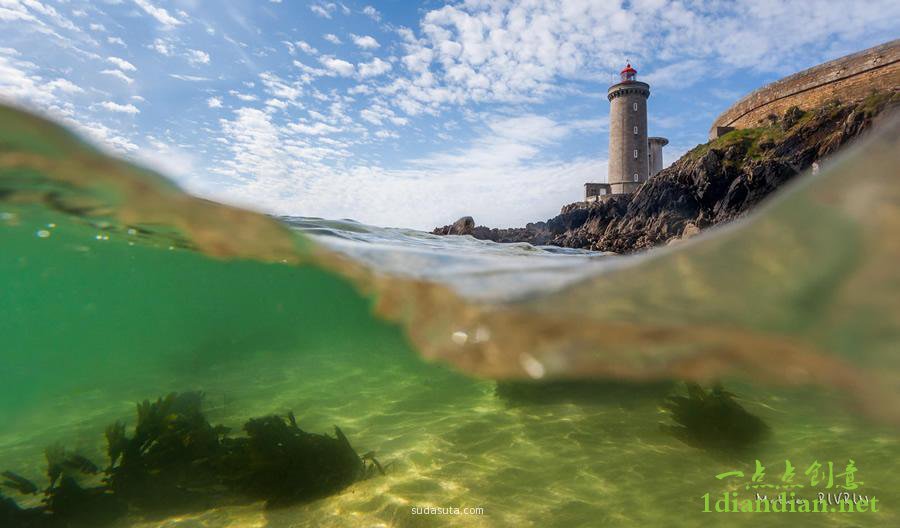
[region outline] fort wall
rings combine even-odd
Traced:
[[[789,76],[758,89],[741,99],[720,115],[713,123],[708,136],[713,139],[732,129],[753,128],[765,122],[770,114],[781,116],[789,107],[796,106],[803,109],[819,106],[830,100],[836,99],[846,102],[864,98],[874,91],[884,91],[897,90],[900,85],[900,38],[893,41],[833,60]]]

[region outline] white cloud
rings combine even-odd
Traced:
[[[323,56],[318,59],[325,67],[325,68],[334,73],[341,76],[349,76],[353,75],[355,69],[354,65],[346,61],[330,56]]]
[[[328,75],[331,73],[327,70],[313,67],[305,64],[297,60],[295,60],[291,63],[302,72],[304,81],[308,83],[317,77]]]
[[[83,93],[84,90],[70,81],[69,80],[60,78],[47,83],[47,88],[52,91],[57,91],[68,94]]]
[[[337,45],[342,44],[342,42],[340,38],[336,35],[331,33],[328,33],[323,36],[324,39],[332,43]]]
[[[92,31],[99,32],[105,32],[106,30],[105,26],[101,24],[97,23],[92,23],[88,26]]]
[[[196,169],[197,161],[192,154],[178,146],[149,135],[146,139],[146,143],[133,155],[140,163],[165,175],[177,178],[181,181],[189,184],[199,171]]]
[[[355,45],[362,49],[374,49],[379,47],[380,45],[377,40],[370,36],[366,35],[362,36],[354,34],[351,34],[351,37]]]
[[[109,101],[105,101],[99,104],[103,108],[112,112],[123,113],[131,114],[132,115],[140,113],[140,110],[132,104],[126,104],[124,105]]]
[[[336,133],[341,131],[340,128],[320,122],[312,124],[298,123],[289,124],[288,128],[293,131],[298,133],[312,135],[319,135]]]
[[[328,163],[345,156],[338,142],[336,150],[316,145],[329,145],[324,134],[315,135],[315,142],[305,139],[306,135],[327,130],[323,125],[302,123],[280,126],[267,112],[247,108],[236,111],[234,120],[222,120],[223,141],[231,151],[231,157],[216,170],[231,183],[203,190],[214,198],[274,213],[353,218],[366,223],[429,229],[470,213],[480,223],[499,226],[520,225],[538,218],[549,218],[558,212],[559,204],[578,200],[584,181],[601,179],[606,162],[596,159],[554,160],[544,158],[544,149],[551,147],[583,124],[564,124],[536,115],[494,118],[488,121],[485,131],[466,148],[409,161],[403,169],[385,169],[373,164],[345,165]],[[378,130],[372,135],[380,139],[398,137],[393,130]]]
[[[219,97],[211,97],[207,99],[207,104],[209,108],[221,108],[223,105],[222,99]]]
[[[78,106],[74,105],[70,98],[75,95],[86,93],[83,89],[65,78],[46,79],[36,73],[37,66],[32,63],[21,61],[5,56],[16,54],[0,53],[0,100],[6,102],[43,110],[60,120],[75,131],[98,143],[100,147],[120,153],[133,152],[138,148],[132,141],[103,124],[76,115]]]
[[[166,9],[155,6],[147,0],[134,0],[134,3],[164,26],[168,28],[183,24],[183,22],[170,15]]]
[[[63,109],[64,101],[63,96],[83,92],[81,88],[70,81],[61,78],[48,81],[35,73],[36,68],[34,64],[10,58],[0,55],[0,100],[22,104],[36,105],[40,108],[61,113],[68,113]]]
[[[234,90],[230,90],[228,94],[239,99],[246,102],[250,102],[258,100],[258,97],[252,94],[248,94],[242,93]]]
[[[126,43],[121,38],[117,37],[107,37],[107,42],[110,44],[114,44],[126,47]]]
[[[333,3],[318,3],[318,4],[309,5],[309,9],[318,16],[330,19],[337,6]]]
[[[445,105],[475,102],[523,103],[544,101],[561,94],[567,81],[609,82],[609,73],[619,70],[627,57],[635,61],[640,73],[661,86],[685,87],[705,77],[693,68],[699,64],[716,64],[713,76],[748,69],[786,73],[796,69],[790,63],[808,64],[830,47],[841,41],[852,49],[863,35],[890,31],[890,20],[900,15],[896,2],[881,1],[864,9],[840,10],[826,2],[814,8],[804,1],[758,1],[700,3],[644,0],[625,3],[576,0],[545,2],[514,0],[502,2],[472,1],[446,5],[423,14],[418,35],[403,27],[396,30],[406,44],[401,60],[409,71],[381,90],[411,112],[434,111]],[[785,31],[785,20],[804,21]]]
[[[296,42],[296,46],[301,50],[308,54],[314,55],[318,53],[318,50],[306,42],[301,40]]]
[[[394,111],[381,104],[377,103],[369,107],[360,111],[360,117],[364,120],[375,125],[383,125],[384,120],[389,120],[395,124],[400,125],[404,125],[408,123],[407,119],[401,117],[397,117]]]
[[[391,138],[395,138],[395,139],[400,137],[398,133],[388,130],[383,129],[375,132],[375,136],[381,139]]]
[[[107,61],[113,64],[123,71],[136,71],[137,68],[129,62],[123,59],[113,56],[107,57]]]
[[[209,54],[201,50],[192,49],[188,49],[186,53],[186,57],[189,62],[194,65],[203,64],[209,64],[210,60]]]
[[[119,79],[129,84],[131,84],[135,81],[120,70],[116,69],[108,69],[106,70],[102,70],[100,74],[108,75]]]
[[[370,77],[378,76],[386,73],[392,69],[391,64],[377,57],[368,63],[360,63],[358,66],[359,77],[363,79]]]
[[[98,143],[100,146],[119,154],[130,154],[138,151],[138,147],[130,140],[102,123],[81,119],[64,118],[64,123],[72,127],[75,131],[84,135],[90,139]]]
[[[274,98],[270,98],[265,101],[265,105],[272,108],[285,109],[289,106],[288,102],[278,99]]]
[[[666,88],[680,88],[689,86],[698,81],[696,72],[702,71],[705,63],[701,60],[697,59],[689,59],[682,61],[673,63],[653,70],[648,74],[643,76],[642,80],[651,84],[655,89]]]
[[[292,84],[284,80],[271,72],[263,72],[259,76],[268,94],[277,98],[286,99],[293,101],[297,99],[302,93],[302,89],[296,84]]]
[[[168,76],[179,80],[193,82],[197,82],[210,81],[211,79],[207,77],[179,74],[171,74]]]
[[[380,21],[382,15],[373,7],[368,5],[363,8],[362,13],[376,21]]]
[[[151,46],[152,49],[165,56],[172,56],[174,52],[172,43],[164,39],[156,38],[153,42]]]
[[[295,42],[286,41],[282,41],[288,49],[290,54],[294,56],[296,48],[299,49],[305,53],[310,55],[314,55],[318,53],[317,49],[306,42],[307,41],[300,40]]]
[[[45,26],[46,24],[39,18],[35,14],[49,20],[55,25],[61,28],[77,33],[84,33],[81,29],[66,17],[62,15],[53,7],[42,3],[36,0],[4,0],[0,5],[0,20],[19,20],[33,22],[38,26]],[[52,33],[49,30],[44,32]]]

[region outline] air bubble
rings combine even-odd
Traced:
[[[455,331],[451,336],[451,340],[456,344],[461,346],[465,344],[468,340],[468,333],[461,331]]]
[[[522,367],[531,378],[536,379],[542,378],[545,374],[545,369],[542,363],[529,354],[523,352],[519,357],[520,363]]]

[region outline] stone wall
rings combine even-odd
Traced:
[[[781,115],[793,105],[803,109],[818,106],[832,99],[848,102],[866,97],[873,91],[887,91],[900,89],[900,38],[893,41],[810,68],[767,85],[747,95],[721,114],[713,123],[708,136],[713,140],[721,133],[730,129],[752,128],[765,122],[770,114]]]

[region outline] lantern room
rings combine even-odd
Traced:
[[[626,66],[620,73],[621,82],[630,82],[636,80],[636,74],[637,72],[628,62]]]

